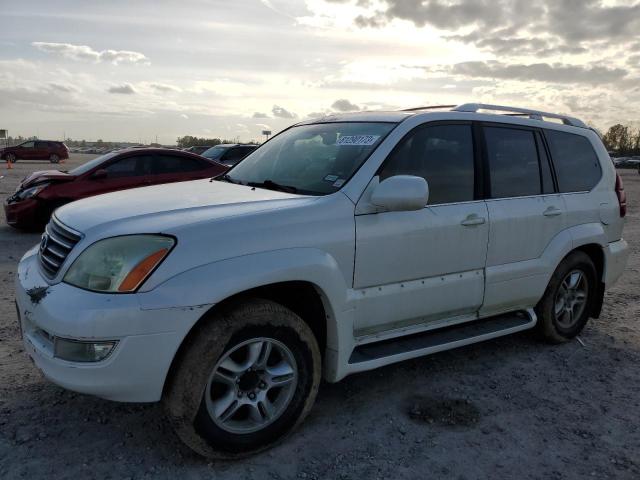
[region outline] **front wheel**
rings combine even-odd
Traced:
[[[572,253],[563,260],[557,268],[551,279],[543,297],[536,308],[539,319],[538,328],[546,339],[554,343],[559,343],[567,341],[578,335],[586,324],[591,313],[597,290],[597,275],[595,267],[589,256],[583,252],[578,251]]]
[[[9,163],[13,163],[12,164],[16,162],[16,158],[15,154],[11,153],[10,153],[5,156],[5,160]]]
[[[320,381],[321,371],[321,358],[317,342],[309,326],[293,312],[274,302],[256,299],[210,316],[187,341],[178,360],[164,400],[166,411],[178,435],[188,446],[201,455],[212,458],[237,458],[261,451],[280,441],[302,421],[313,405]]]

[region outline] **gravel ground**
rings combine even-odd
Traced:
[[[19,233],[0,223],[0,478],[105,478],[344,479],[411,478],[500,479],[640,478],[640,282],[640,209],[640,175],[631,170],[622,172],[630,205],[625,237],[633,249],[627,271],[618,284],[607,293],[602,317],[588,324],[579,341],[557,346],[544,345],[531,333],[520,334],[348,377],[338,384],[322,384],[314,410],[299,430],[280,446],[248,460],[235,463],[211,463],[196,456],[180,444],[164,420],[159,405],[120,404],[69,392],[46,381],[27,358],[20,343],[13,301],[13,277],[19,257],[38,240],[38,235]],[[13,192],[18,180],[31,171],[49,168],[49,164],[19,163],[11,171],[0,165],[0,199]],[[87,160],[89,156],[76,155],[66,163],[72,166]]]

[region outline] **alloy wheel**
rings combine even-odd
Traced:
[[[289,348],[280,341],[270,338],[255,338],[243,342],[224,353],[215,366],[208,380],[205,391],[205,402],[208,414],[218,427],[230,433],[243,434],[256,432],[277,420],[287,408],[295,392],[298,378],[298,370],[295,359]]]
[[[583,271],[575,269],[569,272],[562,281],[556,295],[554,311],[557,324],[562,328],[569,329],[573,327],[580,319],[587,305],[588,293],[589,287],[587,277]]]

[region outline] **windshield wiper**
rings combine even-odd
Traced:
[[[296,187],[292,186],[279,184],[271,180],[267,179],[262,182],[248,182],[247,186],[260,188],[264,188],[272,190],[281,191],[289,193],[297,193],[298,189]]]
[[[213,182],[214,180],[221,181],[225,181],[229,183],[236,184],[237,184],[241,183],[233,179],[228,175],[230,174],[225,174],[221,176],[212,177],[209,182]]]

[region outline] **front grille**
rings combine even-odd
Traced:
[[[51,220],[46,227],[45,232],[43,233],[39,251],[39,258],[40,264],[44,272],[51,278],[56,275],[68,255],[81,238],[80,234],[63,225],[52,216]]]

